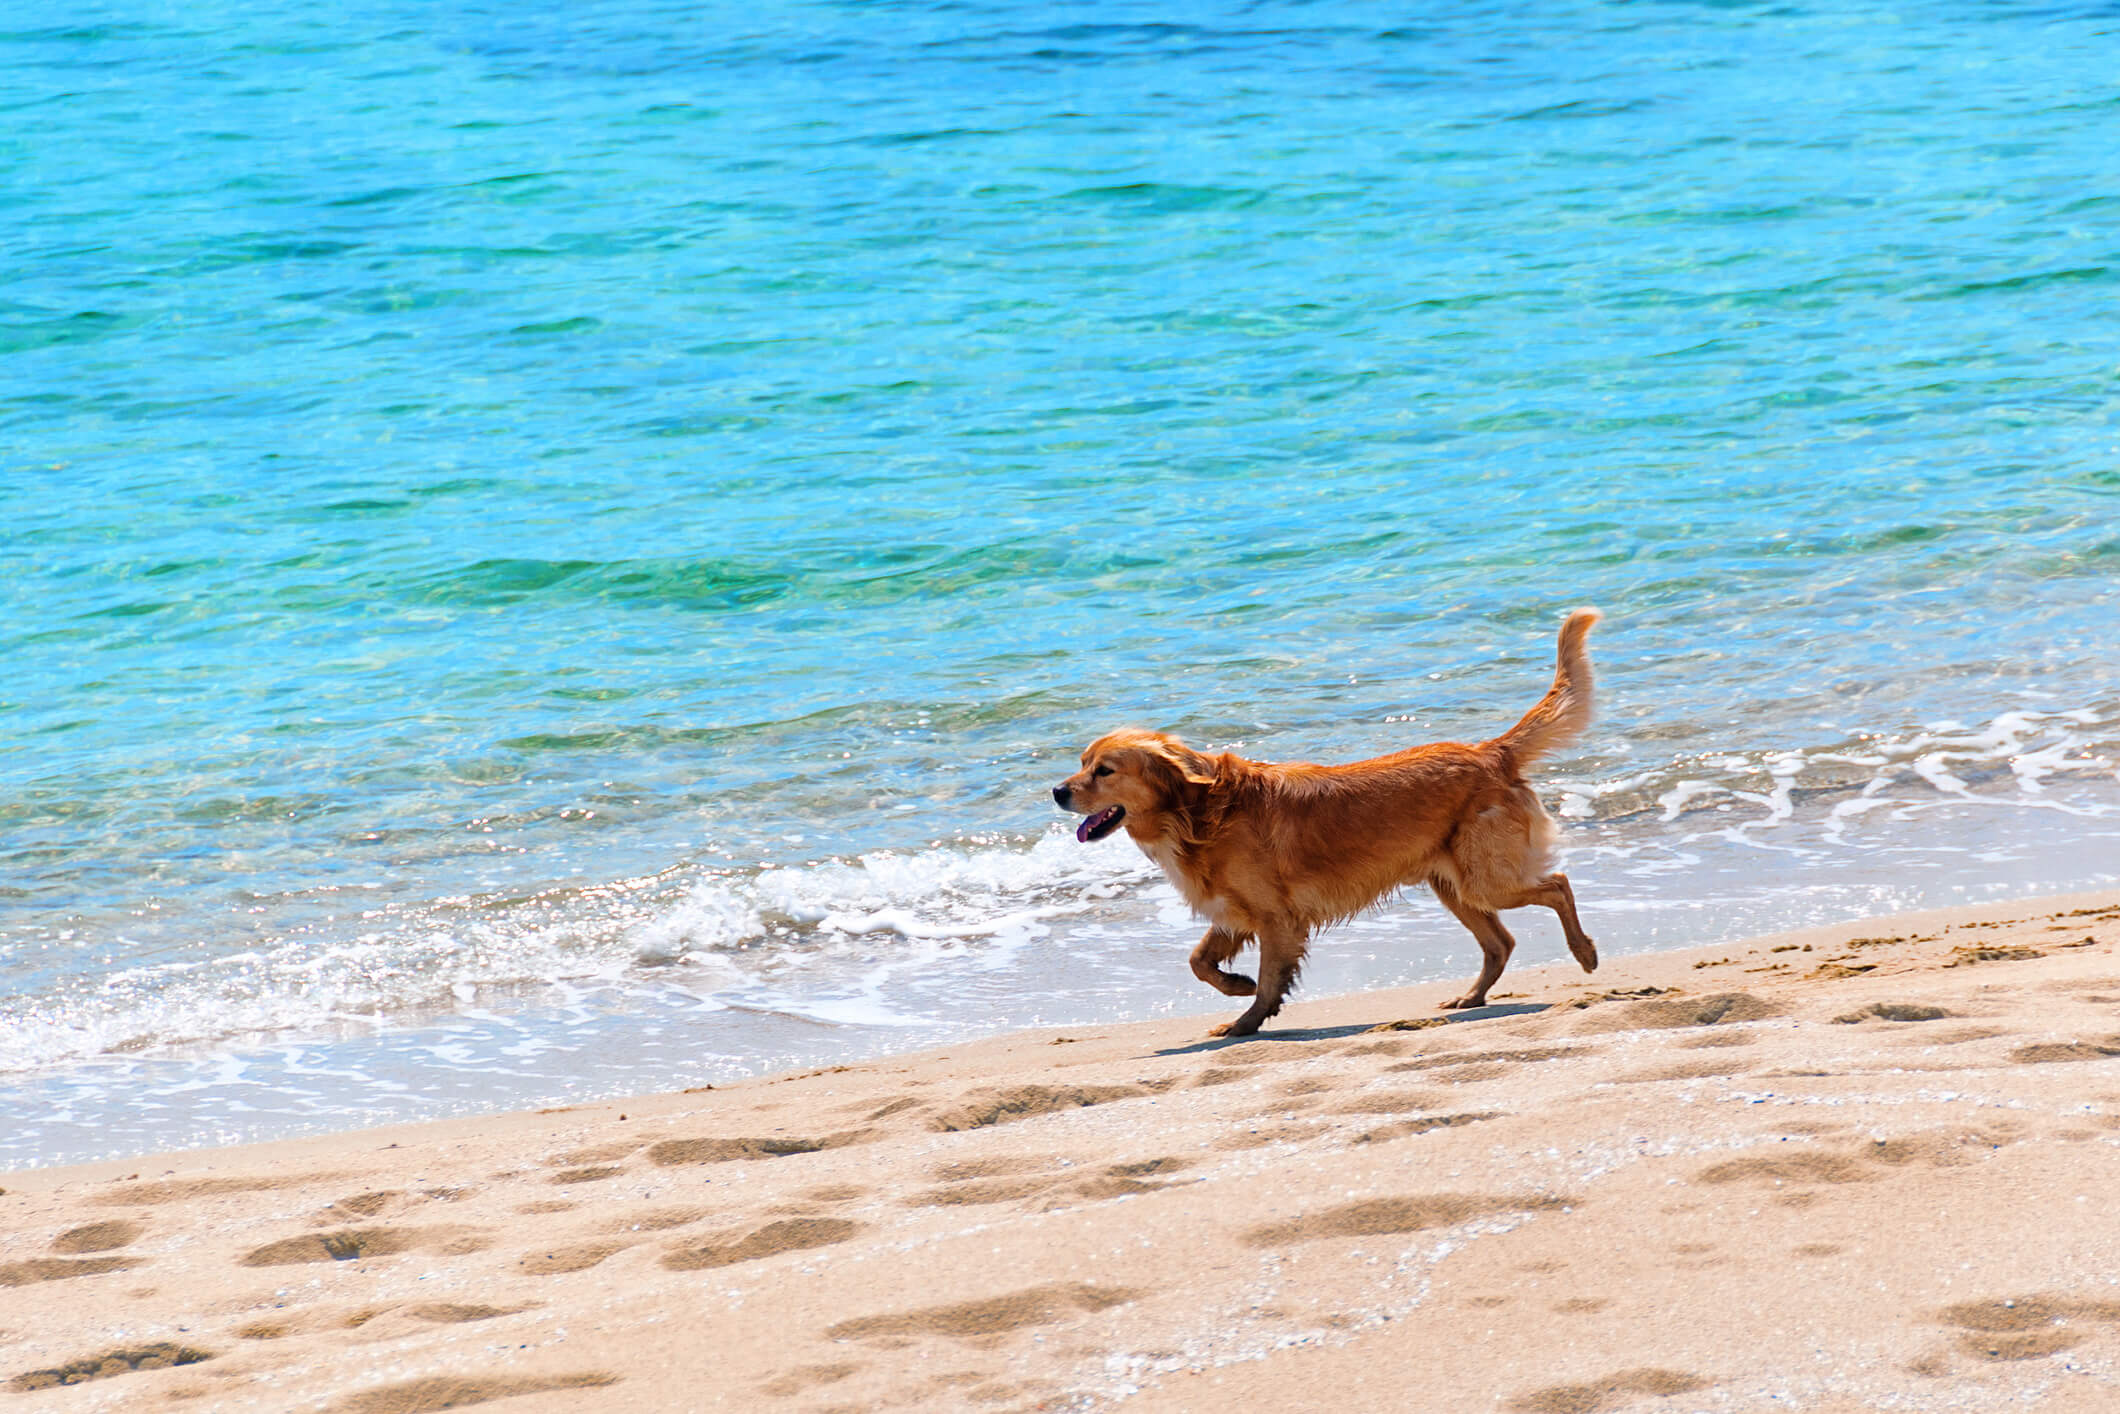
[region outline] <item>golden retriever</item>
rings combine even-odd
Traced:
[[[1497,916],[1501,910],[1541,904],[1556,911],[1572,954],[1587,972],[1597,968],[1597,950],[1580,925],[1569,880],[1549,867],[1554,826],[1523,775],[1525,766],[1576,737],[1592,717],[1592,677],[1584,640],[1601,615],[1587,608],[1570,613],[1559,634],[1557,671],[1551,689],[1506,733],[1480,744],[1438,743],[1346,765],[1254,762],[1226,753],[1210,758],[1166,734],[1128,727],[1101,737],[1083,753],[1081,770],[1052,791],[1059,807],[1085,815],[1076,838],[1089,843],[1123,827],[1210,926],[1189,959],[1195,976],[1226,995],[1254,998],[1246,1012],[1210,1034],[1247,1036],[1278,1011],[1297,978],[1313,932],[1356,916],[1401,887],[1425,883],[1478,940],[1484,963],[1470,989],[1446,1007],[1483,1006],[1516,944]],[[1258,980],[1225,970],[1223,965],[1252,942],[1259,948]]]

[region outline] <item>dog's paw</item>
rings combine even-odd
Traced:
[[[1487,999],[1481,995],[1468,994],[1463,996],[1441,1003],[1439,1009],[1446,1010],[1467,1009],[1480,1007],[1486,1005]]]
[[[1248,997],[1256,994],[1257,986],[1255,979],[1249,976],[1224,971],[1220,974],[1221,980],[1219,988],[1225,995],[1236,997]]]
[[[1235,1020],[1212,1027],[1207,1034],[1213,1038],[1238,1038],[1254,1034],[1258,1028],[1257,1023],[1245,1024],[1243,1017]]]

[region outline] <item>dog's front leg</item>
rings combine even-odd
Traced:
[[[1242,1037],[1255,1033],[1263,1022],[1278,1012],[1285,997],[1296,983],[1307,947],[1307,931],[1298,927],[1274,925],[1259,932],[1260,964],[1256,993],[1250,1007],[1238,1019],[1210,1029],[1210,1036]]]
[[[1243,997],[1253,996],[1258,989],[1253,978],[1224,970],[1222,964],[1233,958],[1249,940],[1249,935],[1233,933],[1218,927],[1210,927],[1190,956],[1190,965],[1196,977],[1225,995]]]

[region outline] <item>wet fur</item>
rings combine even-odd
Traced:
[[[1426,883],[1480,943],[1483,968],[1469,989],[1446,1007],[1483,1006],[1516,944],[1497,914],[1533,904],[1555,909],[1572,953],[1587,972],[1598,966],[1595,946],[1581,928],[1568,878],[1549,869],[1553,825],[1522,773],[1528,764],[1577,736],[1590,720],[1592,683],[1585,641],[1598,612],[1584,608],[1570,615],[1561,630],[1554,686],[1510,731],[1480,744],[1438,743],[1346,765],[1254,762],[1228,753],[1206,756],[1166,734],[1128,727],[1100,738],[1083,753],[1082,770],[1053,791],[1059,805],[1091,817],[1114,805],[1124,807],[1122,826],[1210,926],[1190,957],[1195,976],[1227,995],[1254,999],[1242,1016],[1213,1030],[1214,1035],[1247,1036],[1277,1012],[1295,983],[1314,932],[1357,915],[1402,887]],[[1242,948],[1256,943],[1260,961],[1257,981],[1225,967]]]

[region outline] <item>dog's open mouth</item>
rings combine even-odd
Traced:
[[[1076,835],[1079,842],[1088,843],[1103,839],[1119,827],[1125,816],[1124,806],[1115,805],[1093,813],[1085,818],[1079,826]]]

